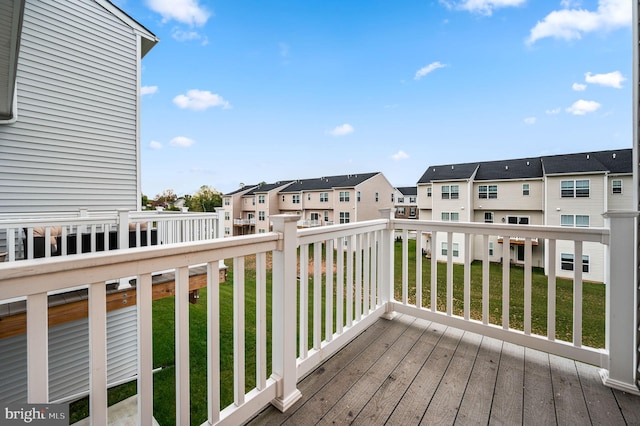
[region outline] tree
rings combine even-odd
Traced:
[[[207,185],[202,185],[198,191],[191,196],[185,196],[185,206],[189,208],[191,211],[204,212],[212,212],[216,209],[214,208],[222,206],[222,193]]]
[[[161,194],[157,194],[155,198],[152,203],[152,207],[162,206],[160,207],[168,208],[172,206],[178,198],[173,189],[166,189]]]

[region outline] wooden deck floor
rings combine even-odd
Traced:
[[[608,388],[602,385],[597,368],[563,358],[407,316],[399,316],[392,321],[380,320],[299,383],[303,398],[284,414],[270,406],[250,422],[254,425],[308,425],[312,424],[403,425],[431,424],[446,425],[512,425],[516,424],[547,425],[640,425],[640,397]]]

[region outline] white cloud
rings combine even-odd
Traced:
[[[524,122],[529,125],[532,125],[536,123],[537,119],[536,117],[528,117],[524,119]]]
[[[437,69],[442,68],[448,66],[439,62],[434,62],[418,70],[415,75],[414,80],[418,80]]]
[[[587,85],[579,83],[573,83],[572,88],[575,91],[582,91],[586,90],[587,86]]]
[[[592,74],[589,72],[585,73],[585,81],[589,83],[610,87],[621,89],[622,87],[621,83],[627,79],[618,71],[614,71],[606,74]]]
[[[440,0],[440,3],[451,9],[463,10],[488,16],[492,15],[493,11],[496,9],[507,7],[514,7],[523,5],[527,0]]]
[[[571,107],[567,108],[566,111],[574,115],[584,115],[588,113],[594,112],[600,108],[601,104],[595,101],[589,101],[581,99],[573,103]]]
[[[157,92],[158,88],[157,86],[142,86],[141,89],[141,95],[154,94]]]
[[[530,30],[530,34],[527,40],[527,44],[532,44],[543,38],[550,37],[567,40],[580,39],[583,34],[596,31],[608,31],[629,26],[631,22],[631,2],[627,0],[599,0],[597,11],[592,11],[581,9],[565,9],[552,12]]]
[[[163,148],[163,144],[157,141],[152,141],[149,143],[149,147],[155,150],[159,150]]]
[[[561,108],[559,106],[558,108],[550,109],[551,110],[546,110],[545,113],[549,115],[555,115],[560,113],[561,112]]]
[[[399,151],[391,156],[392,159],[396,161],[404,160],[409,158],[409,155],[405,152],[401,150],[399,150]]]
[[[192,146],[195,142],[193,140],[183,136],[177,136],[172,139],[169,143],[171,146],[180,147],[188,147]]]
[[[204,110],[211,107],[217,107],[219,106],[225,109],[231,108],[230,103],[217,94],[213,94],[209,91],[204,91],[193,89],[188,91],[186,95],[182,94],[177,96],[173,99],[174,104],[183,109],[200,110]]]
[[[329,131],[327,133],[334,136],[344,136],[350,134],[354,132],[354,127],[349,124],[345,123],[345,124],[340,125]]]
[[[198,4],[198,0],[146,0],[148,7],[163,16],[163,22],[167,22],[173,20],[193,26],[203,26],[212,14],[202,6]]]
[[[184,31],[178,28],[174,28],[171,34],[174,39],[180,42],[191,41],[201,41],[201,45],[206,46],[208,43],[208,37],[204,36],[199,33],[195,31]]]

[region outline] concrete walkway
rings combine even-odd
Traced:
[[[129,426],[137,426],[137,394],[131,397],[109,407],[108,408],[108,425]],[[73,426],[90,426],[90,418],[88,417],[73,424]],[[159,426],[158,422],[154,418],[152,424]]]

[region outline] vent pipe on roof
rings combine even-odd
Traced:
[[[527,160],[526,165],[529,166],[530,164],[529,160],[528,162]]]
[[[590,155],[588,153],[586,156],[587,159],[590,159]]]
[[[612,156],[613,159],[617,158],[616,157],[616,153],[613,153]]]
[[[451,167],[452,171],[454,168],[453,164]]]
[[[505,165],[505,170],[508,170],[509,168],[508,164],[506,167]]]

